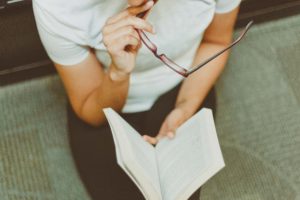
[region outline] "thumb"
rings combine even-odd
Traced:
[[[177,124],[171,121],[169,121],[169,123],[167,125],[166,134],[169,138],[173,138],[175,135],[176,130],[178,126],[177,125]]]
[[[178,127],[182,124],[183,120],[183,119],[174,114],[175,115],[170,116],[166,122],[166,125],[164,131],[166,131],[166,134],[169,136],[175,135],[175,133]]]
[[[149,0],[151,1],[146,1],[148,2],[144,4],[139,6],[130,7],[128,8],[128,12],[133,15],[139,15],[137,14],[142,13],[150,9],[154,4],[153,0]]]
[[[176,126],[174,125],[169,121],[165,121],[159,131],[158,136],[158,137],[167,136],[167,137],[172,138],[175,136]]]

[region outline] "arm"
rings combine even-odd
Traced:
[[[183,83],[177,98],[175,108],[181,108],[185,111],[187,118],[193,115],[197,110],[204,100],[206,96],[217,80],[224,68],[227,61],[229,55],[229,51],[225,52],[225,53],[209,63],[206,66],[192,74],[189,78],[185,79]],[[228,13],[222,14],[216,14],[212,22],[208,28],[205,33],[201,44],[199,47],[194,60],[193,65],[194,66],[209,57],[215,53],[226,47],[232,42],[232,38],[233,30],[236,19],[238,12],[238,7],[232,11]]]
[[[96,126],[101,125],[105,120],[104,114],[102,109],[106,107],[111,107],[119,112],[124,106],[128,91],[130,72],[134,69],[136,56],[140,45],[140,39],[135,29],[141,29],[153,33],[153,29],[151,25],[143,19],[134,17],[139,13],[149,9],[153,6],[153,1],[145,4],[134,7],[130,7],[115,16],[108,19],[102,31],[103,35],[103,41],[112,59],[112,64],[106,72],[102,67],[101,64],[97,59],[94,52],[90,50],[88,57],[80,63],[72,66],[65,66],[55,63],[56,68],[63,82],[73,109],[80,118],[90,124]]]
[[[129,81],[129,75],[124,76],[124,78],[120,80],[112,78],[113,76],[113,71],[111,66],[106,74],[97,59],[94,53],[90,52],[88,57],[81,63],[71,66],[64,66],[57,64],[55,64],[57,70],[63,82],[72,107],[75,112],[81,119],[94,126],[100,125],[104,120],[104,116],[102,112],[102,108],[111,107],[118,111],[120,111],[124,105],[127,96]]]
[[[212,61],[202,68],[192,74],[183,82],[176,100],[175,108],[171,112],[166,118],[162,125],[156,138],[144,135],[144,139],[152,144],[156,144],[161,137],[167,136],[171,138],[174,137],[175,130],[185,121],[191,117],[196,112],[208,93],[215,83],[223,70],[229,56],[229,52],[226,52]],[[239,8],[237,8],[228,13],[222,14],[215,14],[214,19],[205,32],[203,39],[197,51],[192,65],[195,66],[203,61],[215,53],[223,49],[231,43],[233,31]]]

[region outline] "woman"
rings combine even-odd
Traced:
[[[228,57],[228,52],[222,55],[191,75],[186,79],[168,68],[143,45],[137,31],[142,29],[157,46],[159,51],[166,54],[181,66],[194,66],[231,43],[233,29],[238,11],[240,0],[160,0],[154,5],[154,1],[136,0],[120,0],[116,1],[106,0],[67,1],[59,0],[33,0],[33,6],[37,25],[42,42],[49,56],[52,60],[63,82],[70,101],[68,108],[68,117],[70,140],[73,156],[81,178],[87,189],[92,199],[143,199],[142,195],[133,183],[116,164],[115,152],[111,134],[102,109],[106,107],[111,107],[118,112],[133,126],[140,132],[145,134],[143,138],[154,146],[161,137],[174,137],[176,129],[203,106],[214,108],[215,101],[212,88],[223,69]],[[147,14],[143,19],[136,16],[148,10]],[[189,199],[200,199],[198,191]]]

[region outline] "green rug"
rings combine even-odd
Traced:
[[[300,69],[300,15],[278,21],[255,26],[239,46],[234,49],[226,70],[217,85],[218,101],[218,110],[216,119],[217,129],[226,164],[225,168],[205,184],[202,190],[202,200],[231,200],[235,199],[248,200],[300,200]],[[65,105],[66,97],[58,77],[55,75],[0,88],[0,200],[89,200],[88,196],[77,174],[71,156],[67,138]]]
[[[212,199],[220,199],[289,200],[300,199],[300,69],[300,16],[255,26],[241,44],[233,50],[229,63],[222,77],[217,84],[218,102],[218,111],[216,119],[218,133],[227,167],[205,185],[202,194],[203,200]]]

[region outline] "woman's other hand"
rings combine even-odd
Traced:
[[[162,124],[160,129],[159,132],[156,137],[153,137],[146,135],[143,136],[144,139],[151,144],[156,145],[161,138],[166,137],[170,138],[171,139],[175,137],[176,129],[189,118],[187,114],[184,109],[180,108],[175,108],[169,113]]]
[[[122,77],[122,75],[128,75],[134,69],[137,52],[141,45],[141,41],[136,29],[140,29],[154,34],[153,26],[148,22],[143,19],[136,17],[136,15],[142,12],[149,10],[153,5],[153,1],[149,1],[141,5],[128,7],[127,9],[116,15],[112,17],[107,20],[105,25],[102,30],[103,38],[104,45],[106,46],[107,50],[110,55],[112,60],[111,71],[118,77]]]

